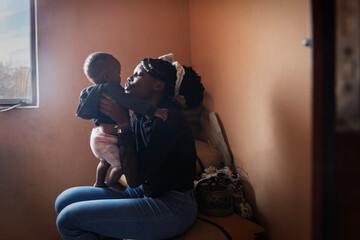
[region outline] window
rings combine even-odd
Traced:
[[[38,101],[37,81],[36,70],[36,42],[35,33],[36,29],[35,7],[35,0],[0,0],[0,103],[1,107],[10,107],[14,105],[19,106],[36,106]]]

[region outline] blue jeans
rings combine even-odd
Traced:
[[[155,240],[166,239],[180,235],[186,231],[196,220],[197,212],[197,207],[196,202],[191,191],[185,192],[171,191],[158,198],[152,198],[144,196],[142,186],[135,188],[127,188],[123,193],[110,188],[86,187],[75,187],[67,190],[60,194],[56,200],[55,205],[56,211],[58,215],[57,220],[57,227],[64,240],[98,240],[100,235],[116,238],[144,239]]]

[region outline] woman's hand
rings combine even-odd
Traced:
[[[130,127],[129,122],[129,114],[128,110],[117,103],[114,99],[109,96],[105,94],[102,94],[103,98],[100,98],[99,110],[103,113],[108,116],[113,120],[120,126],[125,125],[129,125],[125,127]]]

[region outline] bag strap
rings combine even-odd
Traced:
[[[202,162],[198,156],[199,155],[196,155],[196,159],[200,166],[201,169],[201,173],[202,171],[203,173],[205,168]]]
[[[224,234],[227,239],[228,240],[232,240],[232,237],[231,236],[223,227],[216,223],[211,221],[198,216],[197,218],[202,221],[206,222],[216,227],[220,230],[221,230],[223,234]]]

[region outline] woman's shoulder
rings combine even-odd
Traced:
[[[175,104],[171,102],[163,102],[157,106],[160,108],[168,109],[168,115],[166,121],[164,121],[160,118],[154,116],[149,119],[146,118],[143,114],[137,113],[133,113],[130,120],[133,127],[137,124],[142,124],[146,122],[147,127],[148,126],[152,125],[150,126],[157,128],[167,128],[171,131],[180,126],[187,125],[188,125],[186,116],[185,115],[182,111],[180,107]]]
[[[181,107],[179,103],[175,101],[170,101],[170,100],[168,101],[164,101],[159,104],[158,108],[164,108],[169,110],[168,113],[168,118],[169,120],[169,116],[173,121],[180,119],[178,118],[182,119],[184,116],[184,115],[181,110]]]
[[[168,120],[178,122],[178,121],[182,122],[186,120],[186,116],[185,115],[181,110],[182,109],[173,108],[169,108],[168,116]]]
[[[164,128],[168,129],[168,131],[175,132],[180,132],[184,133],[190,130],[190,126],[187,120],[187,118],[185,114],[180,110],[182,109],[172,108],[174,109],[169,109],[167,120],[164,122],[160,119]]]

